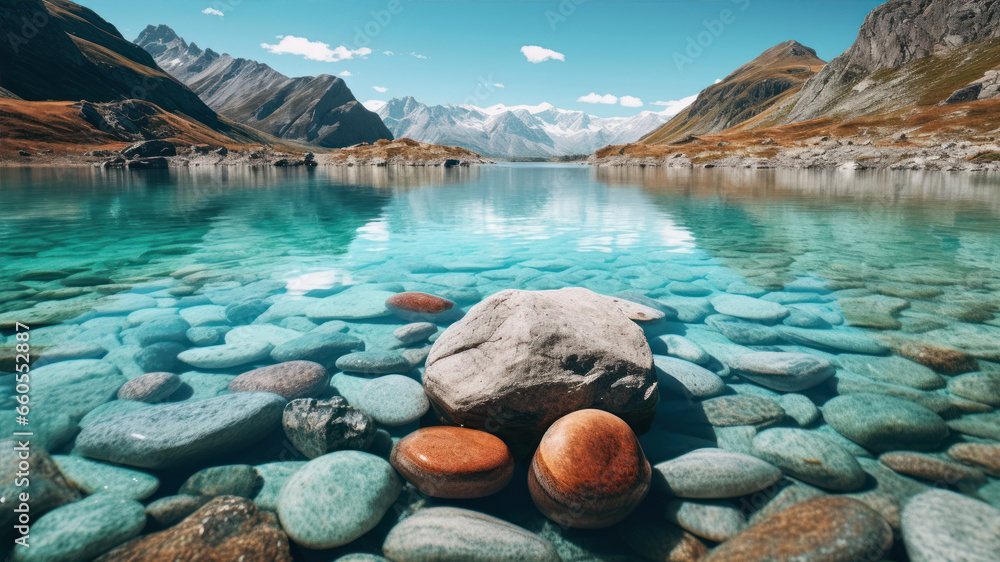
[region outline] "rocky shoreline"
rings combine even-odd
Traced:
[[[201,145],[179,146],[165,140],[149,140],[122,147],[117,146],[93,149],[81,152],[55,152],[50,150],[30,151],[21,149],[0,155],[0,167],[97,167],[107,169],[159,169],[206,166],[285,167],[341,166],[346,167],[465,167],[496,162],[465,149],[421,143],[407,139],[398,139],[394,141],[379,141],[374,144],[365,143],[327,152],[292,151],[268,146],[245,146]]]
[[[782,147],[767,138],[755,145],[731,145],[723,141],[709,148],[698,147],[695,151],[684,145],[656,147],[629,145],[604,149],[587,160],[588,164],[599,167],[726,168],[780,169],[873,170],[898,170],[962,172],[1000,172],[1000,144],[994,143],[950,142],[928,146],[908,144],[904,141],[888,145],[875,144],[871,141],[821,138],[801,145]]]

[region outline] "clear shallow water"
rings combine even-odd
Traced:
[[[597,170],[573,165],[502,165],[460,170],[315,169],[311,170],[198,169],[119,173],[87,169],[1,170],[0,234],[5,244],[0,291],[0,327],[16,320],[31,324],[35,349],[82,341],[130,347],[114,335],[97,337],[85,322],[112,316],[127,328],[147,317],[126,300],[140,294],[166,310],[252,297],[271,303],[328,297],[350,286],[425,291],[449,298],[465,310],[492,293],[509,288],[538,290],[580,286],[605,294],[631,293],[653,298],[678,311],[681,321],[647,328],[651,340],[663,333],[683,333],[719,358],[735,351],[728,339],[750,349],[806,352],[836,361],[846,350],[780,338],[771,326],[720,335],[709,299],[727,291],[776,300],[834,323],[824,331],[875,339],[895,349],[904,342],[963,350],[977,359],[980,371],[1000,371],[1000,179],[973,175],[760,171]],[[876,365],[866,378],[895,385],[874,390],[935,406],[949,420],[995,411],[994,407],[968,403],[941,384],[907,380],[906,372],[881,375]],[[718,433],[680,423],[665,406],[642,445],[653,463],[720,440]],[[50,450],[68,451],[78,418],[93,406],[88,403],[39,431]],[[349,322],[349,331],[365,340],[368,349],[387,348],[398,319]],[[198,399],[219,391],[246,366],[187,378]],[[1000,421],[990,417],[951,435],[947,443],[1000,440]],[[522,522],[525,502],[482,501],[480,508]],[[997,480],[987,479],[984,486],[961,491],[1000,504]],[[119,360],[118,366],[127,377],[140,375],[139,359]],[[740,394],[767,393],[730,376],[726,381]],[[806,394],[818,405],[838,391],[826,390]],[[45,405],[43,388],[40,416],[59,409],[53,401]],[[675,283],[700,285],[706,295],[688,296],[692,289]],[[7,409],[13,384],[2,382]],[[181,374],[190,368],[170,361],[169,369]],[[3,418],[0,427],[9,432],[14,420]],[[10,371],[11,358],[6,356],[0,370]]]

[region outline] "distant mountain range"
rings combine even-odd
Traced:
[[[634,142],[669,120],[673,114],[644,111],[632,117],[612,118],[600,118],[583,112],[560,109],[546,103],[535,106],[520,105],[512,106],[496,105],[484,108],[470,105],[425,105],[410,96],[387,101],[369,101],[364,104],[379,116],[396,138],[405,137],[428,143],[459,146],[493,158],[546,158],[578,154],[590,154],[602,146]]]
[[[172,76],[192,89],[212,109],[229,118],[280,138],[312,143],[323,147],[336,148],[393,137],[379,117],[365,108],[355,97],[342,79],[328,74],[295,78],[290,78],[259,62],[218,53],[210,49],[202,49],[178,36],[170,27],[149,25],[141,32],[135,43],[151,55],[159,66]]]

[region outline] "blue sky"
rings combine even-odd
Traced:
[[[261,61],[290,76],[349,73],[344,79],[360,101],[410,95],[427,104],[472,103],[482,106],[549,103],[602,116],[627,116],[643,110],[664,110],[662,103],[693,95],[773,45],[792,38],[817,50],[820,57],[828,61],[850,47],[866,14],[884,0],[566,0],[560,1],[266,0],[78,0],[115,25],[131,41],[148,24],[167,24],[185,39],[220,52]]]

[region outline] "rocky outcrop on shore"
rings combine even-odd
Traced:
[[[985,172],[1000,172],[1000,143],[979,144],[966,141],[945,143],[931,146],[918,146],[901,141],[890,144],[876,144],[868,140],[821,138],[776,148],[775,141],[741,145],[718,145],[727,141],[704,142],[702,146],[687,146],[665,147],[661,150],[631,145],[606,149],[591,157],[587,163],[601,167],[635,166],[640,167],[691,168],[813,169],[863,170],[911,170]]]

